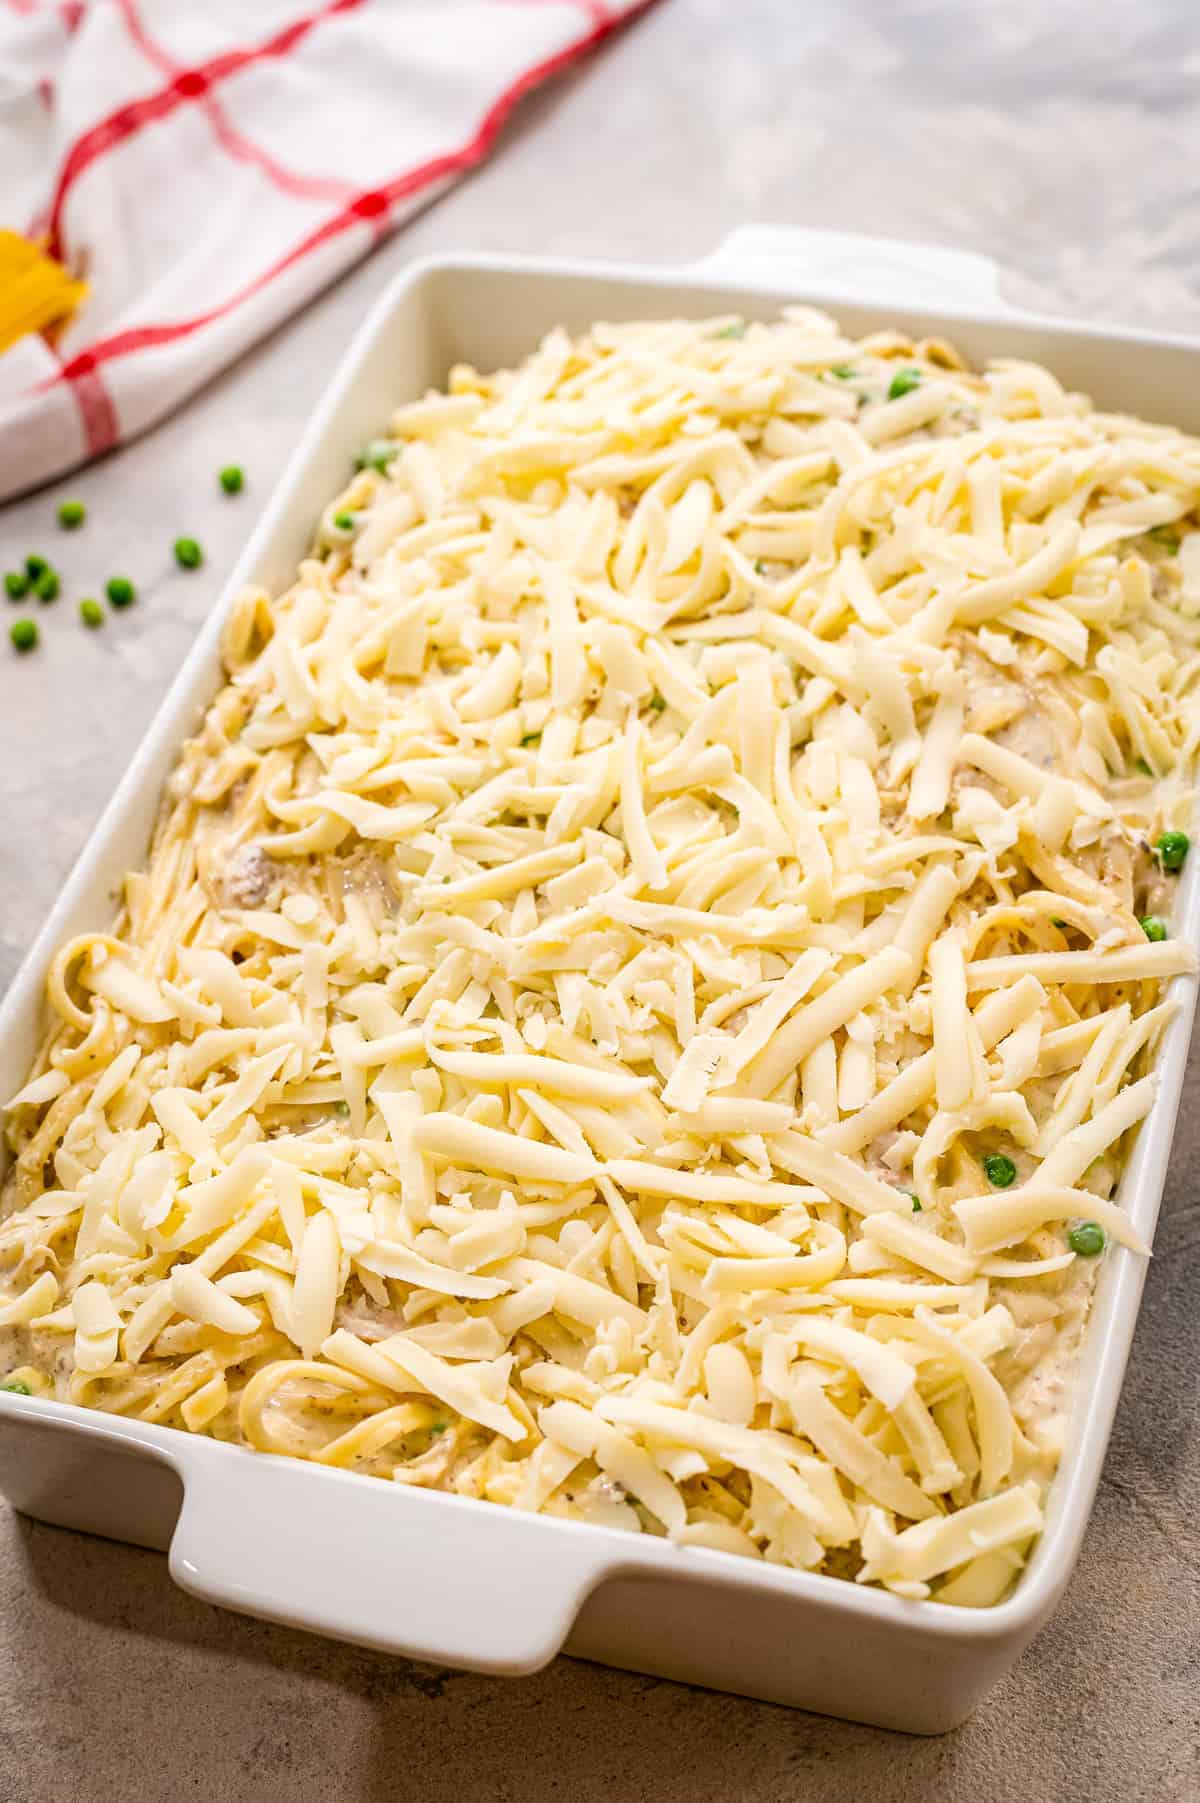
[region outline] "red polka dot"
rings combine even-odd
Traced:
[[[377,190],[364,193],[355,200],[351,209],[356,216],[366,219],[379,217],[388,211],[389,203],[385,194]]]
[[[181,73],[177,78],[174,84],[175,89],[182,97],[194,97],[203,94],[208,88],[208,79],[203,73],[197,70],[189,70]]]

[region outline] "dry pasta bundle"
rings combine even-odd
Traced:
[[[1070,1375],[1105,1245],[1145,1252],[1113,1194],[1132,1135],[1152,1103],[1166,980],[1194,965],[1169,928],[1200,721],[1200,444],[1171,429],[1099,413],[1038,366],[1007,361],[973,374],[948,345],[885,333],[851,343],[829,317],[797,307],[772,324],[673,320],[552,333],[522,367],[490,377],[456,368],[447,390],[402,407],[335,502],[287,593],[242,595],[225,634],[228,680],[173,775],[146,871],[129,877],[117,927],[64,945],[48,979],[52,1031],[8,1118],[13,1159],[0,1222],[0,1366],[29,1391],[372,1475],[978,1606],[1005,1594],[1035,1537],[1061,1446]]]
[[[87,284],[77,280],[39,245],[9,230],[0,229],[0,356],[26,334],[37,333],[56,334],[66,324],[87,295]]]

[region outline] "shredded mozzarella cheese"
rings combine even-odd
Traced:
[[[288,1455],[979,1607],[1005,1594],[1037,1533],[1096,1267],[1066,1240],[1081,1219],[1136,1255],[1146,1250],[1112,1196],[1131,1135],[1151,1105],[1165,981],[1195,963],[1177,937],[1150,943],[1139,918],[1172,913],[1171,884],[1146,841],[1185,824],[1200,723],[1200,444],[1168,428],[1101,414],[1029,364],[968,371],[950,347],[884,334],[851,344],[825,315],[795,307],[774,323],[658,321],[553,333],[522,368],[487,377],[465,368],[393,417],[391,447],[332,503],[290,589],[240,597],[224,635],[228,680],[174,772],[146,871],[129,877],[118,927],[63,946],[47,982],[53,1026],[29,1080],[9,1105],[10,1171],[0,1221],[0,1358],[63,1398]]]

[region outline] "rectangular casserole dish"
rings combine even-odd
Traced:
[[[1045,1532],[1010,1599],[986,1611],[916,1602],[835,1579],[323,1469],[76,1407],[0,1394],[0,1492],[32,1517],[165,1550],[173,1577],[195,1595],[254,1615],[416,1658],[506,1675],[534,1671],[560,1651],[911,1732],[938,1733],[960,1723],[1048,1617],[1071,1575],[1097,1484],[1136,1318],[1145,1264],[1122,1252],[1105,1262],[1080,1370],[1066,1453],[1051,1492]],[[974,362],[999,354],[1038,360],[1107,409],[1166,419],[1200,433],[1200,401],[1189,401],[1200,353],[1185,341],[1073,326],[1010,310],[999,297],[996,269],[981,257],[841,234],[757,227],[738,232],[708,261],[686,272],[467,257],[428,261],[404,272],[364,324],[239,564],[0,1010],[0,1094],[20,1087],[41,1037],[43,979],[54,950],[70,935],[108,926],[122,877],[143,860],[167,771],[219,686],[218,636],[233,593],[247,582],[282,587],[307,547],[314,519],[342,481],[353,452],[398,403],[442,382],[457,360],[488,369],[520,360],[554,324],[579,332],[596,320],[728,312],[767,318],[795,299],[830,306],[854,336],[888,325],[952,337]],[[1176,979],[1178,1011],[1163,1045],[1158,1093],[1119,1193],[1142,1236],[1152,1238],[1185,1066],[1196,984]],[[1200,937],[1200,905],[1194,859],[1181,889],[1179,930],[1194,946]]]

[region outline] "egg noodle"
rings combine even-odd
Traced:
[[[553,332],[521,367],[490,377],[457,367],[447,391],[402,407],[335,504],[287,593],[244,592],[227,622],[225,685],[173,774],[145,873],[129,876],[117,927],[64,945],[48,976],[52,1029],[7,1129],[14,1154],[0,1225],[0,1367],[36,1393],[334,1466],[972,1605],[1003,1596],[1039,1530],[1101,1246],[1146,1252],[1111,1193],[1154,1090],[1153,1054],[1172,1008],[1162,984],[1195,961],[1155,916],[1170,917],[1181,834],[1200,725],[1200,443],[1171,429],[1099,413],[1037,365],[1002,361],[975,375],[948,345],[887,332],[853,343],[823,314],[797,307],[772,324],[672,320]]]

